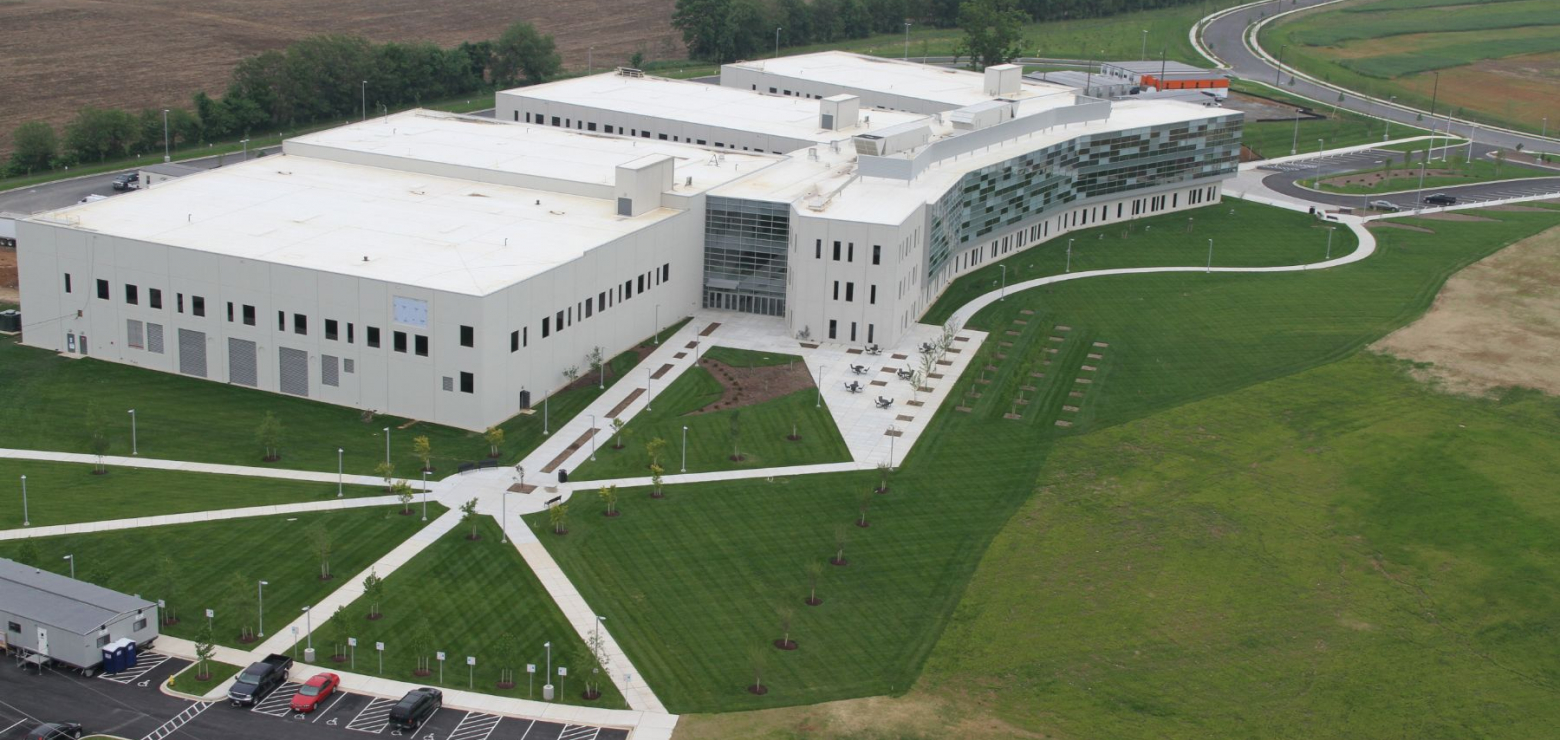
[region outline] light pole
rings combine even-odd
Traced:
[[[821,397],[822,377],[824,366],[820,365],[819,367],[817,385],[817,398],[815,406],[817,408],[821,408]]]
[[[258,616],[258,628],[259,626],[258,636],[264,638],[263,621],[263,587],[269,583],[265,580],[259,580],[257,588]]]
[[[1323,151],[1324,140],[1319,138],[1318,141],[1318,154],[1319,156],[1314,168],[1313,189],[1319,188],[1320,171],[1322,164],[1320,159],[1320,155]]]
[[[363,80],[361,86],[360,92],[361,98],[361,110],[362,120],[366,122],[366,80]]]
[[[1429,111],[1429,115],[1431,124],[1431,145],[1433,148],[1433,136],[1435,129],[1435,110],[1438,97],[1439,71],[1432,71],[1434,79],[1432,98],[1432,103]]]
[[[75,563],[73,554],[67,554],[61,559],[68,561],[70,564],[70,577],[74,580],[76,576],[75,569]]]
[[[1297,108],[1295,110],[1295,116],[1294,131],[1292,139],[1291,156],[1297,155],[1298,133],[1298,127],[1303,113],[1303,109]]]
[[[164,163],[167,163],[171,161],[169,141],[170,142],[168,119],[169,110],[165,108],[162,112],[163,114],[165,149]]]
[[[135,408],[128,410],[132,424],[132,455],[138,455],[137,435],[136,414]]]
[[[1547,116],[1542,118],[1541,137],[1547,137]]]
[[[1205,270],[1205,274],[1211,273],[1211,262],[1213,254],[1213,238],[1208,240],[1209,247],[1207,263]]]
[[[1146,61],[1146,44],[1148,32],[1146,28],[1142,32],[1142,48],[1140,54],[1140,60]]]
[[[338,498],[343,497],[343,481],[344,477],[343,468],[343,462],[344,448],[338,448]]]
[[[1330,249],[1336,227],[1328,227],[1328,236],[1326,254],[1325,259],[1330,260]]]
[[[653,397],[653,374],[647,367],[647,388],[646,397],[647,405],[645,410],[648,412],[652,410],[650,405]]]
[[[595,440],[596,436],[596,416],[593,414],[589,414],[590,420],[590,425],[591,453],[590,460],[594,462],[596,459],[596,444]]]
[[[910,29],[913,24],[908,20],[904,21],[905,34],[904,55],[903,60],[908,61],[908,51],[910,39]]]
[[[686,464],[686,458],[687,442],[686,440],[688,428],[685,424],[682,428],[682,445],[681,466],[680,473],[687,473]]]
[[[25,474],[20,476],[24,509],[24,526],[30,526],[30,518],[28,512],[28,504],[26,484],[27,478]]]
[[[550,435],[549,419],[550,421],[549,408],[550,392],[544,390],[544,428],[543,433],[545,437]]]
[[[312,651],[312,606],[305,606],[301,608],[306,618],[306,651]]]
[[[1421,160],[1421,175],[1419,179],[1419,183],[1416,196],[1416,209],[1421,209],[1423,206],[1423,193],[1425,176],[1428,157]]]
[[[588,47],[588,75],[593,73],[593,55],[594,47]]]
[[[1390,136],[1390,117],[1383,115],[1384,127],[1383,141],[1389,140]],[[1395,96],[1389,96],[1388,113],[1395,102]]]
[[[247,146],[250,140],[247,138],[240,140],[243,147],[242,161],[247,161]]]
[[[1065,272],[1070,274],[1070,258],[1074,239],[1070,237],[1069,240],[1066,255],[1066,261]]]
[[[422,482],[422,521],[427,522],[427,497],[428,487],[426,482],[427,470],[423,469],[421,472]]]
[[[999,301],[1005,301],[1005,282],[1006,264],[998,264],[1001,269],[1001,286],[999,294]]]
[[[783,29],[780,27],[775,28],[775,52],[774,57],[778,58],[779,41],[780,33]]]
[[[653,343],[658,346],[659,342],[659,320],[658,316],[659,308],[659,304],[655,304],[654,311],[654,336]]]
[[[1275,67],[1275,85],[1280,84],[1280,76],[1282,68],[1282,60],[1284,52],[1287,48],[1287,45],[1282,45],[1278,57],[1277,64]]]
[[[385,436],[385,461],[388,466],[390,462],[391,431],[390,427],[384,427],[383,432]]]
[[[543,689],[545,689],[551,686],[551,678],[552,674],[550,652],[551,654],[551,644],[550,641],[543,643],[546,650],[546,659],[547,671],[545,675],[547,682]]]

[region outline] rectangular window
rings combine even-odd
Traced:
[[[126,284],[124,292],[125,302],[129,305],[138,305],[138,290],[137,286],[130,284]]]
[[[460,391],[469,394],[474,393],[474,374],[469,372],[462,372],[459,374],[460,384]]]
[[[97,637],[96,640],[96,647],[101,648],[105,646],[109,643],[110,639],[108,635],[104,634]]]
[[[295,334],[303,335],[307,335],[307,319],[304,314],[293,314],[293,330]]]
[[[562,331],[565,327],[565,311],[558,311],[554,321],[555,331]]]
[[[664,263],[661,271],[662,273],[661,279],[663,283],[664,282],[669,281],[670,269],[669,263]]]
[[[841,261],[841,241],[834,241],[832,255],[833,261]]]
[[[192,296],[192,312],[194,316],[201,317],[205,317],[205,307],[204,298],[200,296]]]
[[[822,243],[822,239],[815,240],[815,259],[821,259]]]
[[[588,298],[583,302],[584,314],[584,318],[590,318],[593,314],[593,302]]]
[[[853,263],[854,255],[854,243],[848,243],[847,248],[847,262]]]
[[[97,298],[104,300],[108,300],[110,297],[110,293],[109,282],[104,279],[99,279],[96,281],[97,293]]]
[[[641,293],[645,291],[645,277],[641,275],[637,277],[637,290]]]
[[[833,281],[833,292],[832,299],[837,301],[840,297],[840,281]]]
[[[334,341],[338,339],[339,331],[339,325],[336,319],[326,319],[324,324],[325,328],[325,339]]]
[[[415,354],[426,358],[429,354],[429,341],[427,336],[423,335],[417,335],[414,337],[415,343]]]
[[[522,327],[521,334],[521,347],[528,347],[528,327]]]
[[[277,313],[278,323],[277,321],[278,331],[286,331],[286,316],[284,311],[278,311]]]
[[[369,348],[378,348],[381,346],[380,333],[380,328],[369,326],[366,329],[366,343]]]
[[[460,344],[464,347],[474,347],[474,327],[462,325],[460,328]]]
[[[633,280],[625,281],[623,288],[624,290],[624,299],[631,299],[634,293],[633,288]]]
[[[872,258],[872,265],[881,265],[881,245],[873,245]]]
[[[845,300],[848,302],[853,302],[854,292],[854,282],[847,282],[846,287]]]
[[[606,307],[606,292],[605,291],[598,293],[597,304],[597,311],[603,311]]]
[[[875,305],[876,301],[876,284],[869,285],[869,304]]]
[[[851,322],[850,339],[851,342],[855,342],[857,335],[857,322],[853,321]]]
[[[354,342],[355,336],[355,328],[354,324],[349,322],[347,325],[347,340],[346,340],[349,344]]]
[[[163,308],[162,293],[161,289],[151,288],[149,291],[149,303],[151,308],[159,310]]]
[[[517,351],[520,347],[520,332],[517,330],[511,332],[510,343],[512,353]]]
[[[828,338],[832,340],[837,338],[837,321],[833,319],[830,319],[828,325]]]
[[[233,322],[235,319],[235,310],[233,302],[227,302],[226,307],[226,318],[228,322]]]
[[[393,331],[393,345],[392,349],[397,353],[407,353],[407,333],[400,331]]]
[[[63,274],[64,284],[64,293],[72,293],[72,283],[71,276],[68,272]]]
[[[541,334],[542,338],[546,338],[550,336],[551,331],[550,328],[551,317],[545,317],[542,319],[541,330]]]
[[[8,632],[20,634],[21,630],[21,625],[16,622],[8,622]]]

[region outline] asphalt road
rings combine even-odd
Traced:
[[[112,181],[121,174],[137,171],[138,167],[117,171],[46,183],[31,187],[0,191],[0,211],[25,215],[69,206],[92,194],[111,196],[119,195],[130,191],[113,191]],[[179,160],[178,164],[204,169],[213,169],[224,164],[235,163],[243,157],[241,153]],[[262,151],[268,155],[280,152],[280,147],[251,150],[249,155],[252,159]]]
[[[1295,0],[1291,2],[1275,0],[1225,15],[1206,25],[1202,34],[1205,45],[1239,77],[1270,83],[1287,81],[1288,77],[1246,47],[1243,37],[1249,26],[1279,12],[1318,5],[1328,0]],[[1538,137],[1494,131],[1454,121],[1451,125],[1451,133],[1485,144],[1513,148],[1520,143],[1528,150],[1560,151],[1555,142]],[[1388,119],[1395,123],[1427,127],[1427,122],[1417,120],[1419,112],[1413,109],[1392,107],[1361,99],[1347,91],[1340,107],[1356,112]],[[1294,85],[1282,85],[1283,89],[1329,104],[1336,99],[1338,91],[1297,77]],[[1439,108],[1436,115],[1445,115],[1447,111]],[[1267,50],[1273,55],[1280,50]]]
[[[40,722],[77,722],[88,732],[145,740],[360,740],[362,733],[420,740],[627,740],[627,731],[446,709],[439,710],[416,732],[388,729],[385,717],[394,701],[347,693],[328,699],[326,705],[308,716],[291,713],[286,707],[297,684],[286,684],[253,708],[237,708],[222,702],[193,702],[162,694],[157,686],[189,663],[170,658],[150,671],[127,678],[104,676],[86,678],[69,671],[47,671],[40,675],[7,662],[0,663],[0,740],[17,740]]]
[[[1386,158],[1399,159],[1403,153],[1384,150],[1368,150],[1258,167],[1273,173],[1263,178],[1263,185],[1279,193],[1319,204],[1365,208],[1370,201],[1385,200],[1405,210],[1415,208],[1420,196],[1418,189],[1398,192],[1355,195],[1323,193],[1301,187],[1298,183],[1315,177],[1376,168]],[[1560,171],[1556,176],[1446,187],[1425,188],[1423,195],[1442,193],[1457,197],[1460,203],[1490,201],[1535,194],[1560,194]],[[1454,159],[1467,156],[1467,149],[1454,146],[1448,156]],[[1474,157],[1492,151],[1493,147],[1476,145]]]

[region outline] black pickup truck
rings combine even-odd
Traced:
[[[228,693],[229,702],[235,706],[252,706],[263,699],[287,680],[288,674],[294,660],[284,655],[273,654],[245,669],[238,677]]]

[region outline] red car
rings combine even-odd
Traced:
[[[339,676],[333,673],[319,673],[309,679],[292,698],[290,706],[293,712],[306,713],[314,711],[320,703],[333,694],[339,686],[340,682]]]

